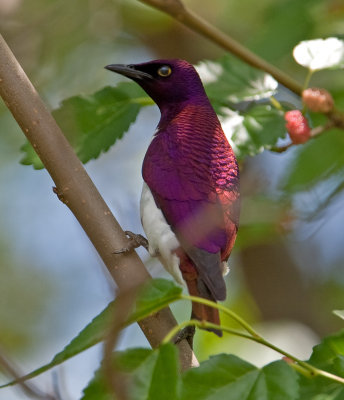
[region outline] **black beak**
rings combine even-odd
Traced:
[[[140,79],[138,80],[145,79],[153,79],[153,77],[149,74],[145,72],[135,69],[135,66],[133,65],[116,64],[113,64],[105,66],[105,69],[118,73],[132,79]]]

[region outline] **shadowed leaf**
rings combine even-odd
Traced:
[[[301,190],[305,190],[309,189],[317,183],[332,176],[340,171],[344,168],[344,136],[340,130],[331,130],[301,146],[297,150],[293,161],[290,165],[284,184],[283,189],[292,193]]]
[[[126,379],[129,398],[137,400],[153,399],[176,400],[177,396],[177,383],[179,378],[178,371],[178,359],[177,350],[173,344],[166,344],[155,350],[143,349],[130,349],[117,354],[117,364],[122,372],[126,372],[123,377]],[[81,400],[105,400],[112,399],[113,395],[109,390],[101,369],[96,372],[95,376],[89,384],[84,390],[84,395]]]

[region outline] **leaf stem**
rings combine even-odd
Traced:
[[[155,105],[155,103],[151,98],[147,96],[148,97],[144,97],[132,98],[129,100],[133,103],[134,103],[138,104],[142,106],[148,106]]]
[[[273,96],[270,96],[270,101],[273,106],[278,110],[284,112],[284,110],[282,106],[278,100]]]
[[[314,71],[310,69],[309,68],[303,85],[303,90],[307,89],[309,85],[311,78],[313,75]]]
[[[294,364],[288,361],[289,365],[299,372],[309,377],[321,376],[331,380],[335,381],[344,385],[344,378],[341,377],[315,367],[304,361],[298,359],[298,358],[269,342],[260,336],[254,336],[250,334],[246,334],[237,330],[221,325],[214,324],[206,321],[202,321],[191,319],[191,320],[182,322],[182,323],[172,329],[165,337],[161,343],[164,344],[172,340],[180,330],[188,326],[195,326],[202,329],[214,329],[221,330],[224,332],[251,340],[270,348],[286,357],[297,364]],[[186,296],[190,298],[195,296]],[[207,303],[199,302],[205,304]],[[213,303],[208,301],[206,302]]]
[[[222,311],[228,315],[234,320],[238,323],[249,333],[254,337],[258,338],[262,338],[261,337],[254,329],[251,325],[250,325],[234,312],[222,305],[206,299],[194,296],[187,295],[183,294],[180,295],[181,299],[190,300],[190,301],[195,302],[202,304],[207,305],[211,307],[216,308],[221,311]]]

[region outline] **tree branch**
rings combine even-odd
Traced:
[[[141,284],[150,278],[141,260],[134,251],[124,255],[116,255],[111,253],[116,249],[125,247],[128,239],[99,193],[65,137],[12,53],[0,34],[0,95],[37,153],[56,185],[58,193],[77,219],[100,255],[113,279],[121,290],[128,290]],[[170,310],[167,308],[148,318],[139,323],[140,327],[153,348],[158,346],[169,331],[175,326],[176,322]],[[179,344],[181,369],[186,369],[199,364],[187,342],[184,340]]]
[[[303,88],[300,84],[288,75],[279,69],[255,54],[231,37],[225,34],[215,27],[190,10],[186,8],[184,4],[179,0],[138,0],[141,2],[163,11],[189,28],[207,38],[221,47],[240,58],[245,62],[256,68],[260,69],[272,75],[280,83],[295,93],[301,96]]]

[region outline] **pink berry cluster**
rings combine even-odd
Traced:
[[[308,124],[307,120],[300,110],[292,110],[286,112],[284,116],[286,123],[286,128],[293,143],[296,144],[301,144],[307,142],[311,135],[311,130]]]
[[[286,112],[284,116],[286,123],[286,128],[293,143],[295,144],[299,144],[307,142],[311,136],[311,130],[305,117],[300,110],[292,110]],[[318,88],[307,88],[302,93],[302,100],[307,109],[313,112],[331,113],[334,108],[334,102],[332,96],[327,90]]]

